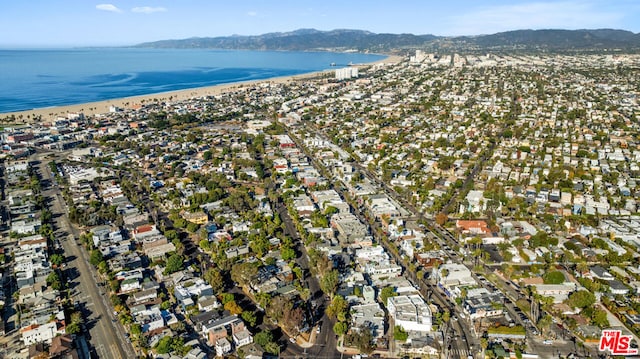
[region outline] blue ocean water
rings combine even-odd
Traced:
[[[352,63],[374,62],[385,57],[380,55],[352,53],[242,51],[230,50],[211,50],[107,48],[90,48],[86,49],[10,50],[0,50],[0,113],[98,101],[117,98],[228,83],[300,74],[328,69],[333,62],[339,67]]]

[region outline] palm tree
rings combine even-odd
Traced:
[[[578,263],[577,262],[576,269],[580,275],[581,277],[582,275],[582,273],[586,272],[589,268],[586,262],[582,261]]]
[[[511,279],[512,274],[513,276],[514,269],[513,265],[507,264],[505,263],[502,268],[502,271],[504,275],[507,279]]]
[[[552,323],[552,318],[550,315],[546,314],[538,321],[538,325],[541,330],[541,331],[543,334],[548,330]]]

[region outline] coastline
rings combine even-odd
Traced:
[[[49,107],[4,113],[0,113],[0,124],[32,124],[37,117],[42,121],[48,121],[62,117],[66,117],[67,114],[82,113],[86,116],[108,113],[111,106],[115,106],[124,109],[133,109],[145,103],[152,103],[158,101],[182,101],[194,98],[219,95],[237,89],[262,83],[280,84],[304,80],[324,75],[333,72],[333,68],[326,70],[294,75],[277,77],[246,81],[234,82],[194,88],[126,97],[105,100],[93,102]],[[382,64],[395,64],[402,60],[401,56],[384,54],[386,58],[370,63],[358,64],[354,66],[372,66]]]

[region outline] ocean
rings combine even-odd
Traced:
[[[385,57],[381,55],[353,53],[252,51],[229,50],[192,49],[85,48],[80,49],[0,50],[0,113],[83,103],[221,84],[301,74],[346,66],[350,63],[364,63],[377,61]]]

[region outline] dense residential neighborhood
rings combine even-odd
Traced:
[[[637,341],[640,334],[640,148],[639,55],[435,54],[418,51],[397,61],[352,67],[301,81],[241,83],[228,93],[182,101],[166,97],[93,116],[62,112],[47,122],[3,127],[1,241],[3,355],[8,358],[87,358],[94,357],[213,358],[315,357],[550,358],[597,357],[602,329],[617,328]]]

